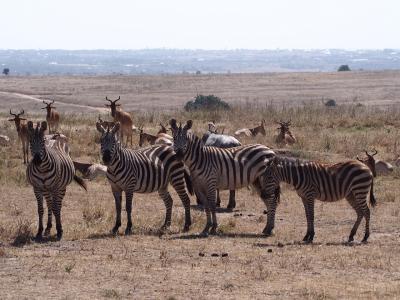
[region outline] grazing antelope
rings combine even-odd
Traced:
[[[376,206],[376,200],[373,193],[373,173],[367,165],[356,160],[352,160],[335,164],[325,164],[309,161],[300,161],[297,159],[276,157],[268,163],[265,173],[260,178],[261,195],[268,207],[267,226],[264,232],[266,235],[270,235],[274,227],[275,210],[277,205],[276,196],[276,189],[280,184],[280,182],[285,182],[293,186],[303,202],[304,207],[307,220],[307,232],[303,239],[307,243],[312,243],[314,236],[314,205],[315,199],[326,202],[334,202],[345,198],[357,213],[357,219],[351,231],[348,241],[352,242],[362,219],[364,217],[366,221],[364,237],[362,241],[366,243],[370,233],[369,227],[370,217],[370,210],[367,203],[368,192],[371,206]]]
[[[287,122],[279,121],[281,122],[275,122],[277,123],[281,126],[276,129],[280,130],[280,133],[276,136],[275,140],[276,144],[280,145],[284,145],[288,144],[290,145],[296,143],[297,140],[291,132],[289,128],[290,124],[291,126],[291,121]]]
[[[47,128],[47,122],[38,123],[34,130],[32,121],[29,121],[27,126],[31,152],[33,158],[28,164],[26,173],[28,182],[32,185],[37,200],[39,221],[36,239],[41,241],[43,230],[43,198],[46,199],[48,214],[47,225],[44,234],[49,236],[52,225],[52,214],[54,214],[56,221],[57,239],[61,239],[63,231],[61,221],[61,211],[62,201],[65,195],[67,186],[74,180],[83,188],[86,190],[86,183],[80,177],[76,176],[74,166],[70,157],[68,145],[62,142],[56,142],[51,147],[46,145],[44,132]]]
[[[193,123],[190,119],[184,126],[178,126],[175,119],[171,119],[170,123],[172,130],[174,141],[174,149],[178,159],[182,159],[189,169],[192,179],[195,183],[193,187],[197,195],[200,195],[201,199],[205,199],[204,203],[207,220],[206,225],[202,233],[205,237],[209,234],[216,234],[217,227],[216,208],[216,189],[225,190],[232,190],[248,186],[258,181],[259,176],[265,172],[267,162],[275,156],[274,152],[266,146],[258,144],[248,145],[225,149],[215,147],[205,146],[202,140],[195,135],[190,130]]]
[[[123,140],[124,134],[126,137],[126,142],[125,146],[127,146],[128,142],[129,137],[130,138],[130,142],[132,147],[133,130],[134,130],[133,122],[131,117],[128,113],[121,110],[121,109],[117,110],[117,106],[118,107],[122,105],[115,103],[120,100],[120,96],[115,100],[111,100],[106,97],[106,101],[108,101],[111,103],[104,106],[109,107],[110,107],[111,111],[111,114],[114,119],[114,123],[119,122],[120,124],[121,129],[119,131],[120,139],[123,144]]]
[[[10,115],[13,115],[14,117],[13,119],[9,119],[10,122],[15,122],[15,125],[17,130],[18,136],[21,142],[24,160],[24,164],[28,163],[29,149],[29,144],[28,131],[27,124],[25,124],[26,119],[24,118],[19,117],[24,114],[24,110],[20,111],[20,113],[16,114],[12,113],[11,108],[10,110]]]
[[[384,161],[379,160],[375,160],[374,157],[378,152],[374,148],[374,153],[370,154],[366,151],[365,151],[367,158],[365,159],[360,159],[357,155],[357,160],[367,165],[371,170],[374,175],[375,178],[376,176],[377,175],[387,175],[391,172],[393,172],[393,167],[391,164]]]
[[[261,134],[265,136],[266,136],[265,125],[266,124],[265,120],[262,120],[260,125],[254,128],[249,129],[247,128],[240,129],[235,132],[234,135],[237,136],[253,136],[253,137],[260,133]]]
[[[54,106],[51,105],[54,104],[54,99],[53,101],[48,103],[43,100],[43,103],[47,106],[42,108],[42,109],[46,109],[47,113],[46,118],[46,120],[48,124],[49,129],[49,133],[54,133],[57,131],[59,124],[60,116],[58,112],[56,111]]]
[[[165,221],[161,229],[162,230],[166,229],[170,226],[173,200],[168,190],[169,183],[171,184],[179,196],[183,204],[185,212],[185,218],[184,231],[188,231],[191,224],[190,209],[190,200],[186,192],[185,186],[185,182],[190,193],[191,185],[190,177],[185,176],[184,164],[177,159],[177,155],[172,148],[164,145],[159,145],[136,150],[132,150],[122,147],[116,136],[120,126],[118,121],[113,128],[106,129],[96,122],[97,130],[102,134],[101,139],[101,151],[102,159],[107,168],[107,176],[114,196],[117,216],[115,225],[112,230],[115,235],[121,225],[121,210],[122,192],[125,192],[126,198],[127,224],[125,234],[130,234],[132,230],[132,221],[131,217],[132,205],[132,200],[134,192],[141,193],[146,193],[157,192],[164,202],[166,209]]]
[[[139,146],[142,147],[147,141],[150,145],[161,144],[170,146],[173,144],[171,140],[172,140],[172,137],[165,133],[161,133],[157,134],[157,136],[146,133],[143,130],[143,125],[138,128],[140,136],[139,141]]]

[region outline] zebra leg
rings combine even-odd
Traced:
[[[164,223],[160,230],[163,231],[164,231],[169,228],[171,224],[171,220],[172,210],[173,201],[168,191],[166,190],[159,190],[159,194],[163,201],[165,205],[166,209],[166,214]]]
[[[115,225],[112,230],[113,235],[114,234],[117,234],[118,230],[121,225],[121,208],[122,196],[122,192],[120,191],[113,191],[114,201],[115,199],[116,215],[116,221]]]
[[[212,222],[212,226],[210,232],[210,234],[214,235],[218,232],[216,232],[218,224],[217,225],[216,208],[216,191],[215,184],[210,184],[209,187],[207,195],[207,199],[209,204],[209,207],[211,211]]]
[[[235,196],[235,190],[230,190],[229,198],[229,202],[227,208],[227,209],[232,210],[236,207]]]
[[[348,242],[352,242],[354,241],[354,237],[356,233],[364,215],[365,215],[366,219],[366,224],[365,235],[363,241],[365,243],[369,236],[369,222],[370,214],[369,209],[367,205],[365,199],[356,200],[356,198],[352,195],[347,197],[346,198],[351,206],[353,207],[357,214],[357,219],[350,233],[349,237]],[[365,207],[360,207],[361,205],[364,206],[364,205],[360,203],[364,202],[366,207],[366,209],[364,208]],[[364,214],[366,213],[368,214],[368,218],[367,220],[367,216]],[[367,208],[368,209],[368,213],[366,210]],[[368,219],[368,224],[367,222]]]
[[[310,198],[309,199],[303,198],[302,198],[307,220],[307,232],[303,239],[306,243],[312,243],[315,234],[314,229],[314,199]]]
[[[370,231],[369,227],[370,219],[370,210],[365,202],[366,207],[363,209],[364,215],[366,221],[365,228],[365,233],[364,237],[362,241],[363,243],[367,243],[368,237],[369,239]]]
[[[209,202],[207,198],[205,193],[202,191],[203,192],[199,192],[200,199],[204,200],[204,204],[203,202],[205,212],[206,214],[206,225],[201,234],[200,235],[205,237],[208,236],[210,228],[211,228],[212,224],[210,209]]]
[[[38,229],[35,240],[39,241],[42,239],[43,225],[43,215],[44,211],[43,210],[43,194],[40,192],[42,191],[34,190],[34,194],[35,194],[37,200],[38,214]]]
[[[47,193],[43,196],[45,196],[47,206],[48,214],[47,225],[45,230],[44,235],[47,236],[50,234],[52,226],[52,205],[51,196]]]
[[[63,233],[61,221],[61,215],[62,201],[65,195],[66,189],[62,189],[52,194],[52,211],[55,217],[56,222],[57,238],[59,240],[61,240]]]
[[[132,206],[133,192],[131,191],[125,191],[126,199],[126,205],[127,221],[127,225],[125,231],[125,235],[130,235],[132,232],[132,215],[131,217],[132,211]]]
[[[262,197],[263,202],[264,202],[267,208],[267,223],[264,229],[263,230],[263,234],[266,236],[271,236],[274,228],[275,214],[276,213],[277,201],[275,195],[270,195],[266,197]]]
[[[187,194],[185,189],[185,185],[183,183],[183,178],[180,185],[178,182],[176,182],[172,181],[173,188],[174,188],[181,200],[184,207],[185,213],[185,222],[183,230],[183,232],[185,232],[189,231],[191,224],[190,204],[190,200]]]
[[[221,202],[219,190],[218,188],[216,191],[216,207],[221,207]]]

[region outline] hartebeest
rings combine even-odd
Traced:
[[[170,146],[173,144],[172,141],[172,137],[165,133],[159,133],[156,135],[152,135],[144,132],[143,129],[143,125],[138,128],[140,136],[139,141],[139,146],[141,147],[147,142],[151,145],[158,144],[162,144]]]
[[[24,110],[20,111],[20,113],[16,114],[12,113],[11,108],[10,110],[10,115],[13,115],[14,117],[13,119],[9,119],[9,121],[14,121],[17,129],[18,136],[22,144],[22,148],[24,160],[24,164],[28,162],[29,148],[28,130],[27,125],[24,121],[27,119],[19,117],[24,114]]]
[[[276,129],[280,130],[279,134],[276,136],[275,140],[276,144],[280,145],[284,144],[284,145],[288,144],[290,145],[296,143],[297,141],[295,137],[291,132],[289,128],[290,124],[291,126],[291,121],[287,122],[279,121],[281,122],[275,122],[281,126]]]
[[[393,172],[393,167],[391,164],[381,160],[375,160],[374,156],[378,153],[377,150],[373,149],[374,153],[370,154],[366,151],[365,152],[368,158],[364,159],[359,159],[358,155],[356,159],[365,164],[370,168],[375,178],[377,174],[378,175],[387,175],[391,172]]]
[[[265,120],[262,120],[260,125],[256,127],[252,128],[243,128],[238,130],[233,134],[236,136],[251,136],[255,137],[259,133],[265,136],[266,136],[265,125]]]
[[[110,100],[106,95],[106,100],[110,102],[110,104],[105,104],[106,107],[110,107],[111,111],[111,114],[114,119],[114,122],[119,122],[121,127],[119,131],[121,143],[123,143],[123,138],[125,134],[126,136],[126,145],[128,144],[128,140],[130,136],[131,147],[132,145],[132,140],[133,122],[131,117],[128,113],[121,110],[122,109],[118,110],[116,109],[121,105],[116,103],[116,102],[120,100],[120,96],[115,100]]]
[[[48,127],[49,133],[55,133],[58,129],[60,117],[59,113],[56,111],[54,106],[51,106],[54,104],[54,100],[52,100],[52,102],[47,103],[47,102],[43,100],[43,103],[47,106],[42,108],[42,109],[46,109],[47,113],[46,118],[47,124],[48,122]]]
[[[103,121],[100,116],[99,114],[98,119],[98,120],[102,127],[103,126],[105,128],[110,128],[114,127],[115,123],[116,122],[110,121]]]

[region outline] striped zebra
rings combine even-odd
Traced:
[[[188,231],[191,224],[190,209],[190,200],[186,192],[185,185],[185,179],[187,185],[188,191],[191,192],[191,183],[187,175],[185,177],[184,164],[176,159],[176,155],[171,147],[164,145],[158,145],[136,150],[127,149],[122,147],[116,136],[116,134],[121,127],[118,121],[112,129],[106,129],[97,122],[96,127],[101,134],[101,149],[102,159],[107,167],[107,177],[110,183],[115,202],[116,210],[116,223],[112,230],[115,235],[121,225],[121,211],[122,193],[124,190],[126,197],[127,225],[125,232],[128,236],[132,231],[132,223],[131,216],[133,192],[148,193],[157,191],[164,203],[166,208],[166,215],[164,224],[160,230],[165,230],[170,226],[171,222],[172,207],[173,201],[168,191],[168,184],[170,183],[178,194],[183,204],[185,211],[185,218],[184,231]]]
[[[32,158],[27,167],[27,180],[32,186],[37,200],[39,221],[38,230],[36,237],[37,240],[41,240],[43,231],[43,197],[46,199],[48,214],[47,226],[43,235],[49,235],[52,227],[52,215],[53,213],[56,221],[57,239],[61,239],[63,231],[61,221],[61,213],[62,201],[66,192],[66,187],[70,184],[73,179],[82,187],[86,190],[86,184],[82,179],[75,175],[75,171],[74,166],[69,154],[69,149],[67,144],[63,140],[58,141],[47,147],[44,133],[47,128],[47,122],[38,123],[34,130],[32,121],[28,121],[28,134]]]
[[[376,201],[373,192],[373,172],[364,164],[358,161],[353,160],[334,164],[324,164],[315,162],[307,161],[302,162],[296,159],[276,157],[268,163],[268,167],[265,172],[260,178],[260,184],[262,191],[262,196],[267,203],[270,221],[270,227],[266,229],[268,234],[272,233],[274,215],[277,203],[273,196],[277,186],[282,182],[286,182],[294,187],[297,193],[302,199],[307,220],[307,233],[302,240],[308,243],[312,243],[314,236],[314,203],[316,199],[326,202],[333,202],[346,198],[349,203],[355,210],[357,214],[357,219],[351,231],[348,241],[352,242],[362,219],[364,217],[366,221],[365,232],[362,242],[367,242],[369,235],[370,211],[367,202],[368,193],[370,193],[370,202],[371,206],[376,206]]]
[[[172,119],[170,122],[174,140],[174,149],[178,157],[183,160],[189,169],[193,181],[196,194],[201,196],[201,199],[207,199],[204,201],[207,220],[206,225],[201,235],[215,234],[217,229],[216,206],[216,189],[225,190],[233,190],[252,185],[265,170],[267,162],[275,156],[274,152],[264,145],[256,144],[224,149],[210,146],[205,146],[202,140],[190,132],[193,121],[189,120],[184,127],[178,126],[176,120]]]

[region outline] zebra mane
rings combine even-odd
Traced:
[[[278,156],[275,156],[275,163],[281,165],[287,165],[289,164],[297,166],[297,165],[304,164],[308,163],[310,161],[303,159],[301,159],[293,157],[280,156],[276,155]]]

